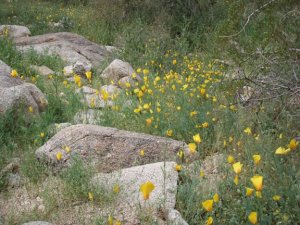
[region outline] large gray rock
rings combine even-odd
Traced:
[[[14,38],[27,37],[31,35],[31,34],[30,30],[26,27],[25,26],[13,25],[1,25],[0,28],[0,37],[2,36],[6,36],[6,35],[10,38]]]
[[[22,52],[28,51],[32,49],[39,53],[43,53],[47,52],[51,54],[55,54],[61,57],[65,61],[67,65],[74,65],[77,61],[87,65],[91,64],[96,67],[100,65],[105,60],[109,59],[112,53],[108,51],[105,46],[101,46],[88,40],[81,36],[73,33],[63,32],[59,33],[52,33],[41,35],[29,37],[19,38],[15,40],[16,45],[18,49]]]
[[[186,148],[186,144],[183,142],[161,137],[150,135],[120,130],[113,128],[91,125],[86,125],[81,124],[68,127],[60,131],[41,147],[36,152],[36,157],[40,160],[48,162],[57,171],[72,164],[72,155],[78,156],[94,165],[102,172],[110,172],[119,169],[126,168],[137,165],[141,165],[166,160],[174,160],[179,149]],[[65,146],[69,146],[71,150],[68,154],[61,149]],[[56,156],[59,151],[63,154],[62,159],[58,161]],[[145,154],[142,158],[139,154],[143,148]]]
[[[9,72],[11,69],[4,63],[0,59],[0,115],[12,109],[18,109],[22,105],[25,107],[32,107],[33,111],[32,114],[37,114],[40,112],[45,110],[48,104],[47,100],[43,94],[35,85],[28,83],[24,83],[20,78],[16,77],[11,77]]]
[[[116,84],[118,84],[118,81],[122,78],[127,76],[131,76],[134,72],[134,71],[130,64],[121,60],[117,59],[116,59],[102,72],[101,77],[102,79],[108,83],[112,82],[112,81]]]
[[[112,209],[114,212],[114,217],[120,220],[124,224],[132,225],[137,224],[143,224],[143,221],[139,221],[138,214],[142,212],[147,213],[156,218],[160,211],[168,212],[174,209],[176,202],[176,198],[178,175],[177,171],[174,169],[176,164],[175,162],[159,162],[155,163],[123,169],[109,174],[98,174],[93,178],[92,182],[105,190],[109,191],[113,190],[116,185],[118,185],[120,190],[113,204]],[[141,192],[140,191],[140,186],[150,180],[154,184],[155,188],[151,193],[148,200],[145,201]]]

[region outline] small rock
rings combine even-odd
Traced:
[[[169,223],[173,225],[188,225],[188,223],[183,219],[181,215],[177,210],[173,209],[170,209],[167,218]]]
[[[86,77],[85,73],[89,71],[91,71],[92,67],[92,65],[90,63],[77,61],[73,66],[73,71],[74,73],[83,77],[86,78]]]
[[[27,37],[31,35],[31,34],[30,30],[26,27],[25,26],[13,25],[1,25],[0,28],[0,37],[3,36],[7,36],[14,39],[14,38]]]
[[[74,72],[73,71],[73,66],[66,66],[65,68],[64,66],[63,72],[66,77],[70,77],[73,76]]]
[[[121,89],[114,85],[105,85],[100,88],[100,93],[101,95],[102,91],[106,91],[104,92],[108,93],[109,97],[112,98],[114,96],[118,95],[121,91]]]
[[[19,174],[10,173],[9,175],[8,173],[8,186],[11,188],[16,188],[21,186],[22,182],[21,178]]]
[[[103,114],[103,112],[99,110],[91,109],[86,110],[88,111],[81,111],[75,114],[74,119],[74,123],[77,124],[100,124],[101,122],[101,117]]]
[[[39,205],[38,208],[39,211],[44,212],[45,212],[45,206],[43,205]]]
[[[70,123],[56,123],[51,125],[50,124],[50,128],[49,130],[51,135],[53,135],[57,133],[61,130],[67,127],[73,125]]]
[[[21,225],[54,225],[52,224],[47,222],[41,221],[31,221],[33,222],[28,222]]]
[[[83,87],[76,89],[76,91],[74,92],[78,93],[89,94],[93,94],[97,93],[97,89],[93,89],[93,88],[87,86],[83,86]]]
[[[48,66],[41,66],[31,65],[30,68],[35,71],[40,75],[45,76],[47,76],[55,74],[55,72],[47,67]]]
[[[134,87],[136,82],[138,82],[138,79],[134,79],[130,76],[127,76],[122,78],[118,81],[118,85],[123,89],[126,89],[132,87]]]
[[[134,72],[134,71],[130,64],[121,60],[117,59],[115,59],[102,73],[100,76],[105,82],[109,83],[114,82],[116,85],[120,79],[127,76],[131,76]]]

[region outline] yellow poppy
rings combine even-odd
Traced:
[[[93,193],[89,192],[88,195],[88,199],[91,201],[93,201]]]
[[[173,135],[173,131],[171,130],[167,130],[166,133],[167,136],[171,137]]]
[[[140,191],[142,192],[144,199],[144,200],[148,200],[151,192],[155,189],[155,187],[153,183],[149,181],[147,181],[147,182],[141,185],[140,187]]]
[[[209,216],[205,223],[205,225],[212,225],[213,223],[213,219],[210,215],[210,218]]]
[[[233,156],[229,155],[227,158],[228,163],[232,164],[232,162],[233,164],[235,160]]]
[[[201,134],[197,134],[193,136],[194,143],[195,141],[198,145],[199,144],[202,142],[200,135]]]
[[[236,174],[240,174],[242,169],[243,164],[239,163],[241,162],[237,162],[232,165],[233,167],[233,169]]]
[[[292,150],[295,150],[297,147],[299,143],[299,142],[296,141],[296,139],[292,139],[288,145],[288,148]]]
[[[58,152],[56,155],[56,159],[59,161],[62,159],[63,155],[61,152]]]
[[[18,75],[18,74],[16,70],[12,70],[10,75],[13,77],[17,77]]]
[[[253,156],[253,160],[256,166],[257,165],[260,163],[261,157],[260,155],[253,155],[252,158]]]
[[[252,183],[256,190],[257,191],[262,191],[263,183],[263,177],[258,175],[256,175],[252,177],[251,180]]]
[[[246,135],[251,135],[252,133],[251,128],[248,127],[244,129],[244,133],[248,134]]]
[[[249,188],[247,186],[246,191],[246,196],[251,196],[254,190],[255,189]]]
[[[202,206],[207,212],[211,212],[213,209],[213,202],[215,202],[211,199],[207,200],[203,202],[202,201]]]
[[[178,172],[182,170],[182,165],[176,164],[175,166],[175,170],[178,171]]]
[[[248,215],[248,219],[249,221],[252,225],[256,225],[258,221],[257,216],[257,212],[252,212]]]
[[[281,198],[281,196],[277,195],[275,195],[271,198],[275,201],[279,201]]]
[[[275,154],[280,155],[284,155],[288,154],[291,150],[290,148],[284,149],[286,148],[280,147],[276,149]]]
[[[197,147],[195,143],[190,143],[189,145],[188,143],[189,149],[192,154],[196,152],[196,149]]]
[[[213,197],[213,201],[216,203],[219,202],[219,196],[216,192]]]
[[[92,72],[91,71],[87,71],[85,74],[88,80],[91,81],[92,77]]]

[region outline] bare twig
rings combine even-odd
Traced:
[[[259,8],[252,12],[248,17],[246,23],[245,23],[240,31],[232,35],[226,36],[220,36],[218,37],[224,38],[228,38],[237,36],[245,30],[245,28],[248,24],[249,23],[252,16],[257,13],[261,10],[269,5],[275,1],[277,0],[272,0],[268,2],[263,5]]]

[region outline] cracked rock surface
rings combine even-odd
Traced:
[[[95,166],[99,172],[111,172],[115,170],[140,165],[162,161],[174,161],[176,154],[181,148],[186,148],[186,144],[183,142],[174,140],[167,138],[121,130],[114,128],[84,124],[79,124],[77,125],[70,126],[60,131],[41,147],[36,152],[36,156],[40,161],[45,161],[53,167],[55,171],[58,171],[65,167],[70,166],[73,156],[79,157]],[[63,154],[62,160],[57,160],[56,156],[59,151]],[[68,152],[63,151],[67,145],[72,150]],[[139,154],[143,148],[145,154],[142,158]]]

